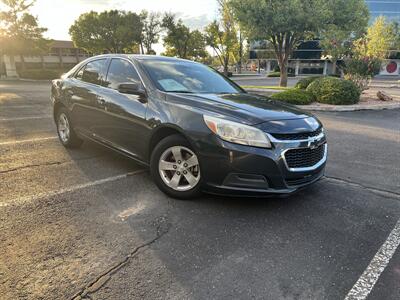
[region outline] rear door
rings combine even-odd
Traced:
[[[104,85],[108,60],[109,59],[104,58],[90,61],[79,70],[72,79],[73,83],[70,89],[66,92],[70,97],[72,111],[71,113],[74,125],[78,131],[87,135],[91,135],[100,129],[97,127],[102,124],[103,112],[105,108],[105,101],[103,95],[105,89]]]
[[[109,66],[105,84],[108,88],[104,96],[106,103],[104,123],[103,122],[102,136],[111,142],[116,146],[141,160],[146,160],[145,145],[147,145],[145,139],[148,135],[149,128],[146,121],[147,99],[145,95],[123,94],[118,91],[118,85],[122,83],[130,83],[135,82],[140,84],[144,88],[139,75],[132,62],[127,59],[119,58],[112,58]]]

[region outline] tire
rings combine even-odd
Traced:
[[[156,146],[151,154],[150,165],[150,170],[152,178],[159,189],[170,197],[183,200],[197,198],[200,194],[202,181],[200,163],[198,156],[189,143],[183,136],[176,134],[167,137],[161,140]],[[181,179],[175,179],[179,177]]]
[[[73,128],[71,120],[67,109],[62,107],[57,111],[56,118],[57,133],[60,141],[63,145],[64,147],[69,148],[77,148],[81,146],[83,142],[83,140],[78,137],[75,132]]]

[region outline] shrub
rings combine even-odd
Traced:
[[[313,81],[307,88],[306,90],[312,94],[318,102],[322,103],[338,105],[348,105],[358,103],[360,96],[360,91],[358,87],[352,82],[348,80],[343,80],[338,78],[330,77],[325,77]]]
[[[345,64],[344,69],[345,74],[355,74],[363,76],[373,76],[379,73],[381,64],[381,61],[378,59],[366,57],[364,58],[352,58],[345,60]]]
[[[309,92],[305,90],[297,89],[290,89],[285,91],[273,94],[271,97],[272,99],[281,101],[293,104],[302,105],[307,105],[313,102],[314,100],[314,95]]]
[[[301,79],[296,83],[295,88],[298,89],[306,89],[310,83],[319,78],[321,78],[321,76],[309,76],[311,77],[306,77]]]
[[[280,77],[280,72],[278,71],[273,71],[275,72],[271,72],[267,74],[267,77]]]
[[[368,87],[371,77],[379,73],[381,64],[381,60],[374,58],[365,57],[363,58],[352,58],[345,60],[345,64],[344,68],[345,78],[355,83],[358,88],[362,91],[368,89]]]
[[[54,69],[28,69],[24,70],[19,70],[18,73],[21,78],[29,79],[42,80],[50,80],[60,78],[61,75],[66,72],[66,70]]]
[[[267,74],[267,77],[280,77],[280,72],[278,71],[273,71],[275,72],[271,72]],[[296,75],[293,73],[288,73],[288,77],[293,77]]]

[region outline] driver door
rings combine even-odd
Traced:
[[[145,140],[146,134],[150,129],[147,125],[146,119],[147,103],[147,99],[144,95],[139,95],[120,93],[118,89],[119,84],[137,82],[141,84],[141,80],[134,66],[129,60],[121,58],[113,58],[110,63],[105,82],[106,90],[103,94],[105,102],[105,116],[101,134],[108,141],[121,150],[125,151],[141,160],[146,160],[145,145]]]

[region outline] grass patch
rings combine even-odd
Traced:
[[[273,71],[275,72],[271,72],[267,74],[267,77],[280,77],[280,72],[278,71]],[[287,76],[290,77],[295,77],[295,74],[293,73],[288,73]]]

